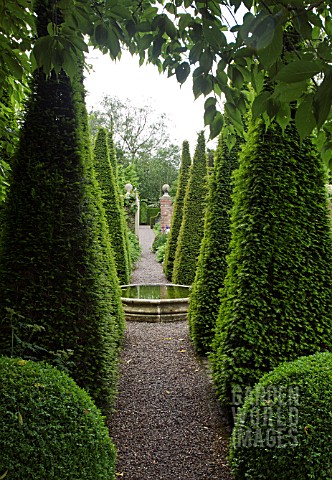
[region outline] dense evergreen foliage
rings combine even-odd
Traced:
[[[281,479],[304,480],[312,479],[329,480],[332,474],[332,457],[330,443],[332,432],[331,417],[332,377],[332,354],[325,352],[302,358],[290,363],[286,362],[262,378],[247,398],[237,418],[237,422],[233,432],[230,458],[235,480],[277,480]]]
[[[207,161],[206,156],[204,132],[200,132],[192,164],[190,170],[190,175],[186,191],[183,210],[183,217],[181,226],[175,255],[172,282],[185,285],[190,285],[194,282],[197,259],[203,234],[204,224],[204,210],[207,192]]]
[[[202,354],[209,353],[220,305],[220,290],[223,286],[224,279],[227,271],[227,264],[226,257],[229,253],[230,233],[230,213],[232,206],[232,200],[231,196],[233,188],[232,176],[234,171],[238,166],[238,159],[240,144],[239,140],[230,152],[224,142],[221,134],[215,156],[214,163],[214,168],[209,178],[209,190],[205,214],[204,235],[200,249],[195,278],[190,295],[190,301],[188,314],[190,333],[196,351]]]
[[[101,188],[102,193],[103,205],[105,209],[107,223],[109,228],[109,232],[115,260],[118,277],[121,284],[128,284],[130,277],[130,271],[128,259],[128,251],[126,247],[125,235],[127,232],[124,222],[123,208],[120,204],[119,194],[113,169],[114,161],[111,165],[108,144],[108,134],[106,129],[100,128],[95,141],[94,150],[94,163],[98,182]]]
[[[232,406],[232,392],[239,389],[243,393],[246,387],[255,384],[264,373],[269,371],[285,360],[293,360],[300,356],[331,349],[332,250],[330,221],[328,217],[327,199],[324,174],[320,158],[309,139],[301,143],[293,124],[283,132],[274,122],[267,129],[261,121],[250,127],[246,145],[240,157],[240,167],[236,175],[232,221],[231,253],[228,259],[228,268],[218,321],[212,360],[214,380],[222,405]]]
[[[0,445],[0,476],[14,480],[28,479],[33,480],[47,479],[52,480],[66,479],[75,480],[88,479],[93,480],[98,479],[102,480],[113,478],[115,471],[115,449],[110,439],[108,430],[100,413],[87,393],[78,387],[68,375],[42,362],[27,361],[16,358],[0,357],[0,374],[1,380],[0,403],[0,422],[1,426]]]
[[[126,261],[128,265],[129,273],[129,279],[132,269],[132,262],[130,253],[129,234],[129,230],[127,224],[123,202],[123,197],[120,190],[119,179],[119,174],[118,163],[117,159],[116,150],[113,139],[113,133],[111,129],[108,133],[108,144],[110,160],[114,175],[115,179],[115,182],[120,210],[121,221],[123,225],[122,229],[124,233],[125,248],[126,254]]]
[[[32,91],[21,132],[19,148],[12,165],[12,179],[6,207],[0,259],[0,352],[7,354],[17,353],[29,357],[52,360],[71,355],[67,367],[79,385],[85,387],[101,407],[108,409],[113,401],[116,384],[117,350],[123,330],[123,314],[113,254],[110,245],[105,217],[91,162],[82,84],[80,80],[71,82],[63,72],[46,78],[43,72],[35,71],[31,87]],[[44,2],[37,2],[40,35],[45,33],[51,13],[44,8]]]
[[[191,159],[188,141],[184,141],[182,147],[182,152],[181,163],[178,182],[170,229],[167,241],[166,250],[163,267],[163,270],[167,279],[171,281],[173,272],[176,249],[182,221],[184,201],[187,185],[190,173]]]

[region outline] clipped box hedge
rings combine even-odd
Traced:
[[[235,480],[278,480],[282,479],[299,480],[307,480],[312,479],[327,480],[332,478],[332,452],[331,448],[332,428],[332,354],[326,352],[300,358],[292,362],[283,363],[269,374],[265,375],[246,398],[243,408],[239,412],[233,433],[230,454],[230,460]]]
[[[0,399],[0,477],[9,480],[67,480],[97,480],[109,480],[114,478],[115,470],[115,451],[102,415],[86,392],[78,386],[68,375],[45,363],[22,360],[16,358],[0,357],[0,376],[1,380]]]

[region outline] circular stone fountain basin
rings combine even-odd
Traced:
[[[121,298],[125,314],[126,321],[149,322],[173,322],[187,319],[187,314],[189,302],[189,286],[170,284],[135,284],[121,286]]]

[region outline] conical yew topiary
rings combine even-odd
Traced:
[[[232,178],[234,170],[238,167],[238,158],[240,146],[240,141],[229,151],[221,133],[215,156],[213,170],[209,179],[209,192],[205,214],[204,235],[200,249],[195,278],[190,295],[190,301],[188,314],[190,334],[196,351],[201,354],[207,354],[210,349],[220,305],[220,290],[223,286],[227,270],[227,264],[226,257],[229,253],[230,233],[230,211],[232,207],[232,197],[233,183]]]
[[[197,259],[203,234],[204,222],[204,209],[207,191],[207,165],[204,132],[200,132],[192,164],[184,202],[183,215],[176,252],[172,279],[174,283],[186,285],[190,285],[194,282]]]
[[[94,147],[94,163],[98,182],[101,188],[102,194],[103,205],[106,212],[106,217],[114,255],[118,277],[121,284],[129,284],[130,272],[128,262],[128,255],[126,250],[124,225],[122,217],[122,209],[119,202],[118,190],[112,164],[111,165],[108,144],[108,132],[103,128],[99,128]]]
[[[332,348],[331,326],[332,322],[332,257],[331,226],[328,216],[327,197],[322,163],[310,139],[300,142],[295,126],[291,124],[283,133],[278,125],[274,122],[267,128],[261,120],[251,125],[246,145],[240,157],[240,166],[236,176],[232,222],[231,254],[228,259],[228,268],[213,346],[212,362],[215,385],[222,404],[230,409],[239,405],[243,402],[247,387],[253,386],[265,372],[269,371],[284,361]]]
[[[173,272],[175,255],[178,239],[182,221],[183,215],[184,198],[185,198],[186,189],[190,173],[191,159],[188,141],[183,141],[181,163],[177,188],[169,234],[168,235],[165,256],[163,264],[163,270],[167,279],[171,281]]]
[[[4,230],[2,239],[0,263],[0,352],[62,363],[80,386],[85,388],[103,409],[110,409],[116,390],[118,347],[123,328],[123,314],[113,254],[111,250],[105,216],[91,162],[83,88],[80,71],[78,67],[78,80],[72,81],[61,71],[57,77],[53,72],[47,79],[41,70],[34,72],[31,88],[31,94],[22,128],[19,147],[12,166],[11,186],[6,205]],[[54,16],[55,2],[36,2],[39,35],[47,35],[47,25]]]
[[[115,179],[116,190],[120,209],[121,222],[123,223],[122,229],[124,233],[125,248],[126,256],[126,261],[128,266],[129,274],[129,280],[132,270],[132,264],[130,252],[129,231],[127,224],[125,213],[123,198],[121,194],[119,185],[118,164],[116,153],[116,149],[114,143],[113,136],[113,132],[112,130],[108,132],[108,144],[110,160],[112,166]]]

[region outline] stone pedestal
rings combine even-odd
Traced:
[[[169,185],[164,185],[162,188],[164,193],[162,197],[160,198],[161,220],[161,232],[164,233],[168,233],[170,227],[173,210],[172,199],[169,195],[168,190],[169,192]]]

